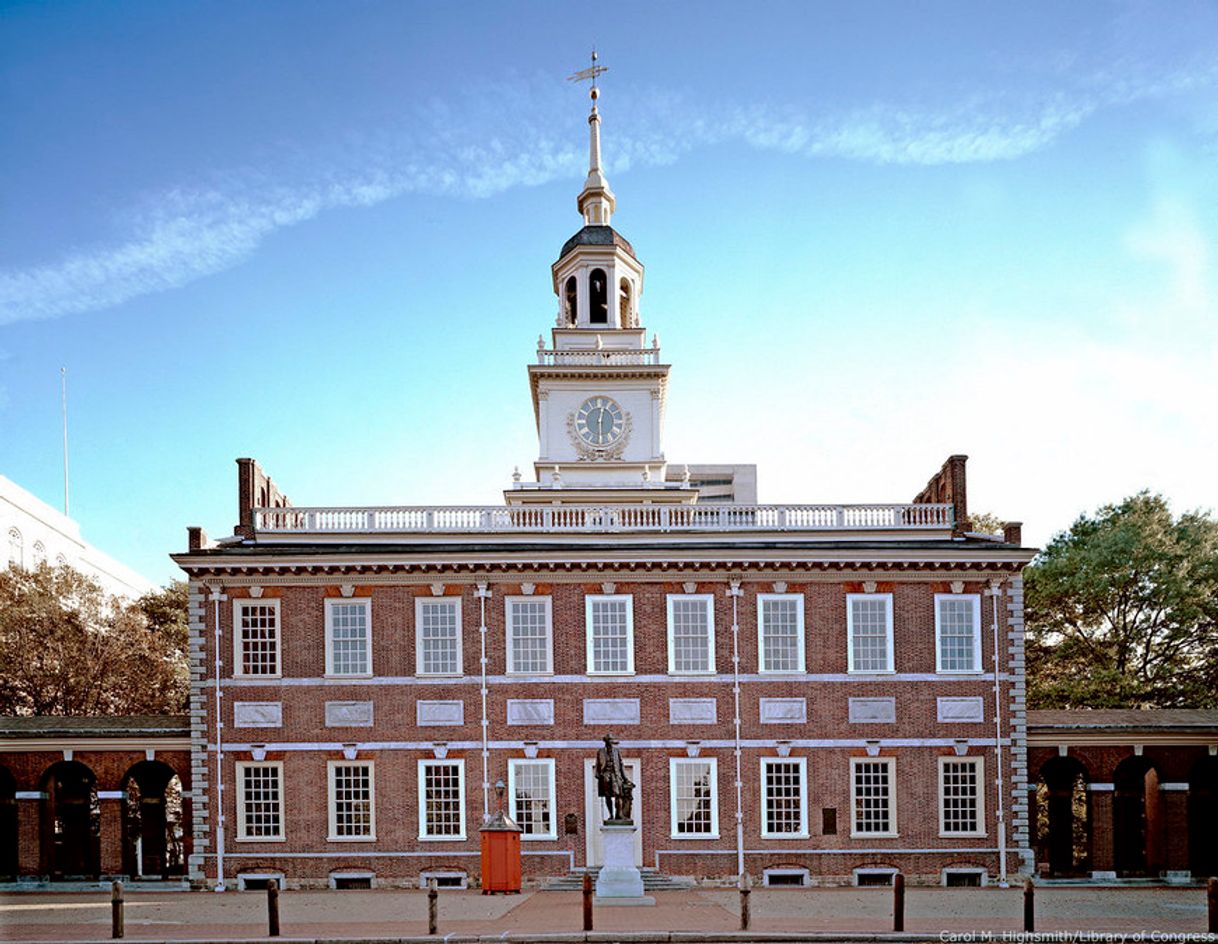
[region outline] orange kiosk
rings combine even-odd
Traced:
[[[521,892],[521,827],[507,816],[503,808],[504,783],[501,779],[495,784],[500,804],[499,812],[489,816],[480,830],[481,842],[481,874],[482,894],[492,894],[496,892],[517,893]]]

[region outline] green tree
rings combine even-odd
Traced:
[[[1030,708],[1218,707],[1218,525],[1208,513],[1192,512],[1174,518],[1164,498],[1144,491],[1116,505],[1103,506],[1093,517],[1085,514],[1056,537],[1025,572],[1025,602],[1028,633],[1027,662]]]
[[[105,594],[96,582],[67,566],[50,567],[44,564],[30,571],[11,566],[0,573],[0,715],[95,715],[172,713],[184,710],[189,684],[185,637],[178,630],[185,620],[185,594],[172,587],[130,604]],[[183,609],[179,620],[174,609],[179,598]]]

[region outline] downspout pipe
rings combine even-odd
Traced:
[[[1005,791],[1002,702],[1001,697],[1000,662],[999,600],[1002,594],[1001,582],[996,579],[990,582],[988,593],[992,601],[992,618],[994,673],[994,713],[995,725],[996,775],[997,802],[996,806],[997,834],[999,853],[999,887],[1005,888],[1009,886],[1007,870],[1007,842],[1005,812]]]
[[[745,881],[743,818],[742,795],[742,759],[740,698],[741,694],[738,611],[738,602],[743,593],[740,580],[731,581],[727,592],[732,600],[733,684],[734,706],[733,718],[734,734],[735,787],[736,803],[735,811],[737,870],[737,879],[743,888]]]
[[[475,592],[480,602],[480,625],[481,717],[480,721],[482,738],[482,784],[483,818],[484,824],[489,818],[489,793],[490,789],[489,770],[489,734],[487,669],[488,665],[487,644],[486,604],[491,595],[487,582],[482,582],[478,584]]]
[[[213,604],[214,626],[214,683],[215,747],[215,782],[214,803],[216,822],[216,846],[217,878],[214,891],[223,893],[226,889],[224,873],[225,835],[225,820],[223,802],[223,739],[221,674],[223,669],[222,652],[222,636],[220,604],[228,599],[218,584],[210,588],[211,592],[208,598]]]

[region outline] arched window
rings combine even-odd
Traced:
[[[56,566],[66,566],[68,562],[66,556],[59,552],[56,556],[55,561]]]
[[[625,328],[634,326],[632,311],[632,296],[631,285],[628,279],[622,277],[620,281],[619,296],[619,327]]]
[[[32,562],[35,568],[47,563],[47,554],[45,546],[41,541],[37,541],[33,544],[32,551]]]
[[[589,322],[593,324],[608,324],[607,278],[603,269],[592,269],[589,279],[590,311]]]
[[[10,563],[17,566],[23,566],[23,540],[20,530],[15,527],[11,527],[8,533],[8,539],[9,549],[8,558]]]
[[[572,325],[576,324],[578,304],[577,303],[577,281],[575,277],[571,276],[566,281],[564,289],[564,308],[567,324]]]

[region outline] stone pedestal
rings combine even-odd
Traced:
[[[634,840],[638,827],[634,825],[604,825],[600,826],[603,862],[596,884],[596,897],[603,899],[642,899],[644,889],[641,875],[634,863]]]

